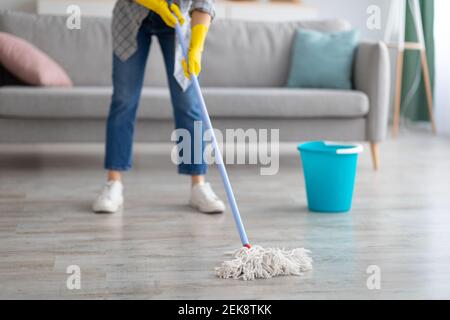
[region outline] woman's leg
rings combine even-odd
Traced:
[[[192,185],[201,184],[205,183],[205,176],[203,175],[191,175],[191,181]]]
[[[94,212],[98,212],[115,213],[123,204],[123,186],[121,182],[121,172],[130,169],[132,164],[132,148],[136,113],[143,83],[146,62],[151,42],[151,36],[144,23],[138,32],[137,39],[138,49],[132,56],[125,61],[121,61],[114,53],[113,58],[113,92],[107,124],[106,135],[106,148],[104,166],[108,171],[108,180],[101,192],[94,202],[92,207]]]
[[[121,177],[120,172],[130,169],[132,165],[132,150],[134,131],[137,109],[142,89],[145,69],[147,59],[151,42],[151,36],[146,30],[144,23],[137,35],[137,39],[138,49],[132,56],[125,61],[120,60],[114,53],[113,58],[113,70],[112,74],[113,84],[113,92],[107,124],[106,137],[106,148],[104,165],[105,169],[109,170],[108,176],[108,180],[120,180]]]
[[[164,57],[171,96],[174,113],[175,123],[177,129],[185,129],[190,133],[191,139],[191,159],[184,159],[178,168],[179,173],[191,175],[192,186],[191,190],[190,205],[194,208],[205,213],[222,213],[225,209],[225,205],[214,192],[209,184],[205,182],[204,176],[207,169],[207,165],[203,158],[204,143],[203,138],[203,125],[200,132],[195,132],[195,124],[202,121],[200,104],[195,94],[193,86],[190,86],[184,93],[173,75],[174,70],[175,46],[175,34],[173,30],[167,28],[163,31],[157,33]],[[195,156],[195,152],[200,153]]]
[[[178,168],[179,173],[191,175],[193,184],[202,183],[207,170],[207,165],[203,158],[203,151],[205,145],[203,141],[203,133],[204,129],[202,128],[201,132],[195,132],[195,123],[202,121],[200,105],[195,93],[194,89],[191,85],[184,93],[173,74],[174,73],[175,41],[175,34],[173,30],[167,28],[167,31],[157,33],[165,62],[167,75],[174,115],[176,129],[184,129],[190,132],[191,138],[191,158],[187,161],[180,164]],[[201,146],[196,148],[195,144]]]

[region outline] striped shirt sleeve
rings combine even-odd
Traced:
[[[190,9],[190,13],[195,10],[201,11],[207,13],[212,17],[210,18],[214,19],[215,16],[214,1],[215,0],[192,0],[191,8]]]

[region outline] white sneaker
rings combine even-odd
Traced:
[[[214,192],[211,187],[209,183],[204,183],[200,184],[195,184],[191,189],[190,206],[204,213],[221,213],[225,211],[225,205],[218,197]]]
[[[122,205],[124,201],[123,196],[123,184],[119,181],[108,181],[105,185],[102,191],[93,204],[92,208],[94,212],[99,213],[114,213],[119,210]]]

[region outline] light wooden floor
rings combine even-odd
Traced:
[[[426,133],[408,133],[395,142],[389,141],[381,145],[381,172],[372,172],[369,152],[364,152],[360,162],[353,210],[350,214],[330,215],[311,214],[307,212],[304,187],[295,145],[282,155],[280,173],[275,176],[260,176],[256,167],[230,167],[230,175],[251,241],[264,246],[306,247],[311,250],[314,260],[314,270],[301,277],[288,277],[250,282],[216,279],[212,268],[226,258],[223,253],[241,246],[229,211],[223,215],[208,216],[197,213],[187,207],[188,179],[176,174],[165,147],[151,148],[139,145],[134,170],[126,176],[126,209],[116,215],[95,215],[90,212],[90,205],[103,180],[101,146],[70,147],[56,146],[0,146],[0,298],[137,298],[141,299],[172,298],[318,299],[359,298],[450,298],[450,139],[435,138]],[[70,265],[80,265],[82,289],[70,291],[66,287],[66,268]],[[369,290],[366,285],[368,265],[378,265],[381,271],[381,290]],[[210,178],[219,194],[224,196],[216,168],[210,170]]]

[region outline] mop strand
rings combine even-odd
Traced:
[[[226,279],[240,279],[244,280],[267,279],[277,276],[290,275],[302,275],[304,272],[312,269],[312,259],[309,255],[310,251],[302,248],[290,250],[275,248],[264,248],[260,246],[255,246],[250,248],[244,247],[234,252],[233,259],[222,263],[221,266],[214,268],[218,277]]]

